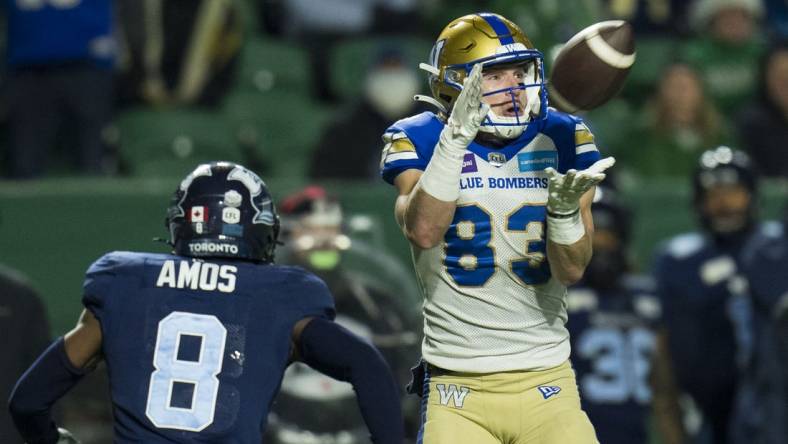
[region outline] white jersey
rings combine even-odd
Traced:
[[[570,168],[585,168],[600,157],[590,132],[579,120],[568,115],[552,112],[538,128],[531,128],[515,142],[500,149],[490,149],[474,143],[466,151],[460,182],[460,195],[454,217],[442,244],[426,251],[412,246],[415,269],[424,297],[423,313],[425,322],[422,352],[425,359],[432,364],[449,370],[482,373],[516,370],[540,370],[555,367],[567,360],[570,354],[569,335],[566,327],[566,287],[551,276],[546,256],[545,225],[548,180],[543,168],[551,166],[563,172]],[[406,169],[426,167],[442,125],[430,112],[396,123],[384,137],[387,141],[382,160],[383,175],[388,181]]]

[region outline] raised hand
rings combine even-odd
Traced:
[[[449,116],[446,127],[440,136],[451,148],[464,149],[472,142],[489,110],[489,105],[482,102],[482,64],[475,64],[464,81],[463,88],[457,99]]]
[[[615,158],[607,157],[596,162],[587,169],[579,171],[571,169],[565,174],[561,174],[551,167],[544,170],[549,180],[547,210],[554,215],[569,215],[579,210],[579,198],[592,187],[601,182],[606,176],[604,172],[615,164]]]

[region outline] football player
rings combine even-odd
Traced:
[[[50,415],[52,404],[80,380],[100,358],[106,360],[114,408],[116,442],[219,442],[260,443],[268,411],[289,363],[299,360],[339,380],[350,382],[356,391],[361,412],[375,442],[401,443],[403,434],[398,389],[389,369],[377,349],[332,321],[335,312],[332,298],[323,282],[301,268],[273,265],[280,223],[266,185],[257,175],[236,163],[216,162],[199,166],[180,183],[165,217],[174,254],[111,252],[90,265],[83,287],[84,309],[76,327],[51,345],[20,379],[10,400],[10,409],[16,426],[28,443],[54,443],[68,434],[57,428]]]
[[[757,175],[747,155],[725,146],[703,151],[693,177],[693,205],[701,226],[701,231],[679,235],[669,240],[656,256],[654,266],[657,290],[663,309],[662,327],[658,339],[657,353],[670,356],[663,362],[672,362],[675,382],[682,393],[688,395],[702,415],[704,425],[700,433],[709,436],[712,442],[727,442],[731,411],[739,373],[738,352],[747,346],[750,327],[750,311],[745,300],[731,291],[732,279],[737,273],[739,256],[745,242],[758,228],[756,221]],[[687,430],[688,435],[696,435],[699,431]]]
[[[788,236],[786,214],[781,223],[764,224],[764,229],[753,237],[744,248],[741,257],[741,273],[745,279],[745,285],[740,286],[748,295],[753,311],[753,349],[742,382],[735,413],[734,430],[731,442],[738,443],[773,444],[788,442],[788,272]]]
[[[570,351],[565,304],[566,286],[579,280],[591,256],[592,217],[590,209],[594,186],[605,177],[604,171],[614,163],[612,158],[601,160],[590,130],[577,118],[548,108],[543,58],[516,24],[499,15],[481,12],[455,19],[441,32],[431,53],[430,63],[419,65],[428,73],[432,97],[418,97],[436,106],[438,112],[426,112],[398,121],[385,132],[381,165],[383,178],[398,189],[394,215],[411,245],[415,267],[424,295],[423,363],[412,387],[423,393],[423,420],[421,435],[424,443],[489,443],[538,441],[544,443],[596,443],[593,427],[581,409],[574,373],[568,360]]]
[[[610,188],[598,187],[592,209],[594,220],[593,255],[580,285],[569,288],[567,299],[569,318],[567,324],[572,340],[572,361],[577,374],[583,408],[594,425],[599,441],[606,444],[646,443],[649,439],[648,424],[652,398],[649,379],[655,340],[655,322],[659,316],[659,303],[654,293],[653,281],[649,277],[632,274],[628,253],[631,225],[630,211],[620,203]]]

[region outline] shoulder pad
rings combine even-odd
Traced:
[[[663,252],[675,259],[684,259],[697,253],[706,245],[707,241],[703,235],[695,232],[696,233],[688,233],[679,235],[669,240],[666,244]]]
[[[425,112],[404,118],[397,121],[388,128],[387,132],[403,131],[407,132],[414,129],[422,128],[434,123],[437,117],[433,112],[429,112]]]
[[[774,239],[782,237],[784,232],[784,227],[782,223],[775,221],[766,221],[761,224],[758,228],[758,234],[765,237]]]

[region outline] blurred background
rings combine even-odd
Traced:
[[[39,296],[40,304],[20,309],[35,318],[2,335],[4,343],[24,342],[30,331],[46,331],[45,340],[64,334],[78,319],[83,273],[92,261],[109,250],[168,251],[167,246],[151,239],[165,236],[164,209],[179,180],[200,162],[218,160],[238,161],[261,175],[280,202],[316,183],[342,205],[341,219],[332,219],[345,240],[331,240],[334,252],[301,260],[331,270],[339,263],[365,285],[394,293],[405,301],[400,327],[417,335],[397,339],[402,347],[418,347],[420,299],[411,269],[409,249],[392,216],[395,191],[378,177],[382,132],[395,120],[422,110],[410,99],[415,93],[429,94],[425,75],[417,71],[443,27],[455,17],[478,11],[494,11],[514,20],[545,55],[548,70],[559,45],[585,26],[606,19],[628,19],[636,29],[638,58],[620,96],[599,109],[583,115],[604,155],[617,156],[616,181],[623,199],[637,216],[631,235],[635,268],[648,273],[656,246],[666,239],[697,226],[691,199],[691,174],[702,151],[723,143],[747,152],[765,179],[758,205],[762,218],[778,217],[782,212],[788,167],[788,8],[783,0],[149,0],[5,0],[2,11],[0,93],[0,264]],[[61,413],[84,442],[109,442],[111,413],[101,383],[81,385],[69,400],[80,409],[63,408]],[[322,440],[293,432],[281,442],[355,442]],[[325,199],[321,193],[307,192],[308,201]],[[16,379],[18,370],[8,369],[2,379]]]

